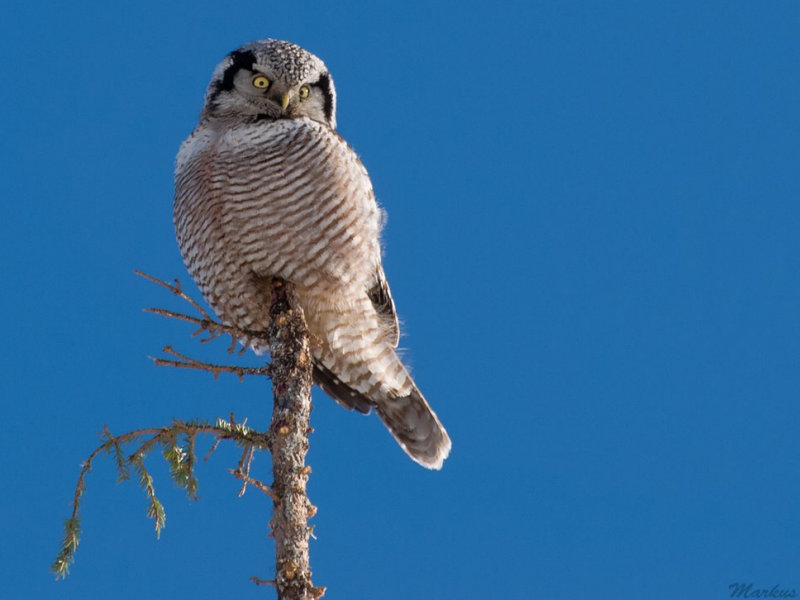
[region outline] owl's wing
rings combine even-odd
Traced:
[[[368,292],[369,297],[377,312],[388,326],[389,339],[395,348],[399,341],[399,325],[394,303],[391,294],[382,266],[379,265],[374,278],[375,281],[372,287]]]

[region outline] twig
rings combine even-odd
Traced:
[[[234,476],[242,475],[245,477],[249,477],[249,471],[253,455],[253,447],[248,445],[244,450],[241,458],[234,473]],[[242,497],[246,490],[247,480],[243,478],[243,483],[238,496]]]
[[[180,360],[174,360],[157,357],[148,357],[158,366],[171,366],[177,368],[184,368],[208,371],[217,379],[220,373],[231,373],[237,375],[240,381],[247,375],[265,376],[269,376],[271,367],[269,364],[262,367],[244,367],[232,365],[221,365],[199,361],[176,351],[171,346],[167,345],[161,350],[165,353],[176,357]]]
[[[246,484],[252,485],[267,495],[276,503],[280,502],[280,499],[267,485],[260,481],[254,479],[243,473],[242,471],[238,470],[229,469],[229,472],[236,478],[241,480]],[[244,487],[239,494],[240,498],[244,492]]]
[[[182,291],[182,287],[178,279],[175,279],[175,284],[173,285],[169,284],[137,269],[133,271],[138,275],[167,289],[187,302],[201,314],[205,320],[213,322],[213,319],[208,314],[197,302]]]
[[[225,334],[231,335],[233,341],[227,352],[231,354],[235,351],[236,342],[241,340],[242,346],[239,355],[244,354],[254,340],[265,342],[263,333],[251,330],[241,329],[223,324],[207,318],[200,318],[167,309],[150,307],[142,311],[195,324],[199,327],[190,335],[194,337],[204,332],[208,333],[209,337],[200,340],[201,343],[207,343]]]

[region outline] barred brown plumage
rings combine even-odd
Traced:
[[[279,277],[292,283],[309,325],[316,383],[342,405],[366,413],[373,407],[405,451],[415,460],[428,468],[441,468],[452,443],[396,353],[399,332],[394,305],[381,263],[380,232],[382,217],[366,171],[351,147],[334,131],[336,98],[332,79],[321,60],[296,45],[274,39],[250,43],[227,56],[214,72],[199,125],[181,147],[176,161],[174,218],[178,240],[185,263],[205,297],[224,323],[244,329],[265,330],[269,322],[268,299],[263,283],[269,277]],[[258,88],[252,81],[260,76]]]

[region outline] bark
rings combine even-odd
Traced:
[[[272,380],[274,405],[270,430],[270,448],[273,466],[273,491],[276,497],[271,527],[275,542],[276,554],[275,581],[279,600],[309,600],[321,597],[325,588],[316,588],[312,585],[309,561],[309,531],[308,520],[317,511],[307,498],[306,489],[310,467],[305,465],[305,457],[309,446],[312,374],[312,365],[309,348],[308,332],[302,309],[295,303],[292,286],[279,279],[271,280],[272,287],[271,322],[267,334],[271,357],[270,375]]]

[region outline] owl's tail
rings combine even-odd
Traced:
[[[451,449],[451,440],[441,423],[418,389],[414,385],[411,394],[403,397],[382,397],[376,404],[376,411],[393,436],[407,454],[415,461],[424,467],[437,470],[441,468]]]
[[[333,303],[326,297],[319,297],[308,294],[305,298],[308,308],[305,312],[311,337],[315,342],[312,346],[315,382],[341,405],[367,414],[374,408],[395,439],[410,457],[423,466],[432,469],[440,469],[451,448],[451,442],[443,426],[417,387],[395,350],[397,339],[396,324],[387,323],[376,310],[372,300],[365,294],[354,299]]]
[[[347,385],[320,362],[315,360],[314,369],[314,381],[328,394],[344,407],[368,414],[374,406],[380,418],[403,449],[415,461],[426,468],[435,469],[441,468],[451,449],[451,441],[445,429],[418,389],[410,379],[405,369],[401,367],[402,371],[408,382],[406,389],[410,389],[410,394],[403,396],[399,396],[383,389],[372,397],[368,397]]]

